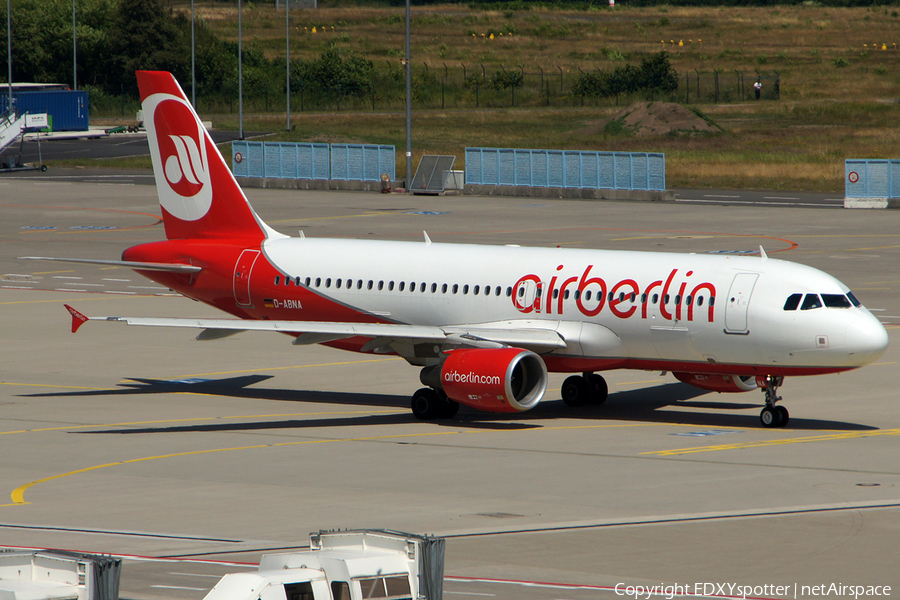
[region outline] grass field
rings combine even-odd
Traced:
[[[560,96],[550,106],[445,108],[414,105],[413,139],[414,168],[422,154],[456,154],[460,163],[466,146],[645,151],[666,153],[668,187],[697,186],[842,191],[844,158],[900,158],[900,7],[828,8],[817,6],[734,8],[628,7],[587,11],[479,11],[458,5],[413,8],[412,39],[414,74],[425,66],[439,74],[520,69],[529,77],[573,77],[579,70],[608,69],[639,61],[665,48],[679,75],[717,71],[723,79],[739,72],[780,78],[780,99],[691,104],[724,131],[718,135],[637,137],[606,133],[596,126],[622,107],[609,101],[580,106],[577,99]],[[366,57],[380,70],[399,69],[404,47],[403,8],[325,8],[291,11],[291,60],[317,58],[329,42]],[[245,107],[244,131],[276,131],[272,139],[295,141],[346,141],[395,144],[398,149],[398,179],[404,176],[405,118],[400,106],[347,108],[299,113],[299,104],[292,100],[292,131],[287,132],[283,98],[267,115]],[[253,4],[243,12],[243,43],[273,58],[285,55],[285,13],[267,4]],[[236,6],[202,5],[197,12],[222,37],[237,39]],[[222,114],[204,114],[220,128],[237,128],[237,107]]]

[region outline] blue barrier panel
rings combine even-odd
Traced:
[[[330,152],[329,145],[324,143],[315,144],[309,143],[297,144],[297,151],[298,167],[296,179],[318,179],[327,180],[331,178],[330,173]]]
[[[232,149],[233,165],[232,169],[235,176],[252,177],[264,177],[264,151],[263,142],[232,141]]]
[[[395,169],[396,163],[394,146],[375,145],[339,144],[331,144],[331,179],[340,180],[371,181],[380,181],[382,173],[386,173],[391,180],[395,180]]]
[[[380,181],[382,173],[387,173],[391,180],[395,179],[396,155],[395,146],[378,145],[324,144],[233,141],[232,145],[233,161],[233,171],[236,176],[299,179],[332,179],[366,181]]]
[[[900,198],[900,160],[888,159],[845,159],[845,197],[854,198]]]
[[[466,148],[466,184],[605,189],[665,190],[665,156],[659,153],[620,153],[576,151],[482,148]]]

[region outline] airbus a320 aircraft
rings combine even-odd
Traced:
[[[595,372],[614,369],[670,371],[682,382],[716,392],[764,391],[766,401],[760,417],[764,427],[786,426],[789,416],[776,393],[784,377],[842,372],[871,363],[888,348],[888,333],[842,282],[814,268],[765,257],[732,256],[432,243],[426,234],[422,243],[286,237],[270,228],[257,216],[175,79],[167,72],[137,72],[144,116],[167,240],[125,249],[121,261],[84,261],[127,266],[151,280],[233,315],[236,319],[87,317],[70,307],[74,331],[87,320],[123,321],[130,325],[200,328],[198,339],[209,340],[248,330],[287,333],[296,345],[321,344],[362,353],[396,354],[418,368],[424,387],[412,395],[412,411],[421,419],[452,418],[461,404],[492,412],[526,411],[537,405],[545,394],[549,372],[574,373],[562,385],[562,399],[570,405],[601,404],[607,399],[607,383]]]

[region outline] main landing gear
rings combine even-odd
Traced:
[[[787,409],[783,406],[774,404],[782,399],[776,394],[777,388],[783,384],[783,377],[767,376],[764,379],[765,386],[760,385],[765,395],[766,406],[762,410],[760,416],[760,420],[763,426],[767,428],[784,427],[789,423],[789,414]]]
[[[608,386],[605,380],[602,376],[592,373],[585,373],[580,376],[572,376],[566,379],[563,384],[561,389],[562,399],[568,406],[575,407],[587,405],[598,405],[602,404],[606,401],[608,394]]]
[[[417,418],[421,420],[449,419],[454,417],[457,413],[459,409],[459,403],[450,399],[442,392],[429,387],[425,387],[420,389],[413,394],[411,404],[412,411]]]

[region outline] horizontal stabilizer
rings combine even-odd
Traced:
[[[46,257],[29,257],[18,257],[19,260],[35,260],[92,264],[107,266],[118,266],[136,270],[173,272],[180,273],[196,273],[202,271],[201,267],[193,265],[177,263],[159,263],[113,260],[86,259],[68,258]]]

